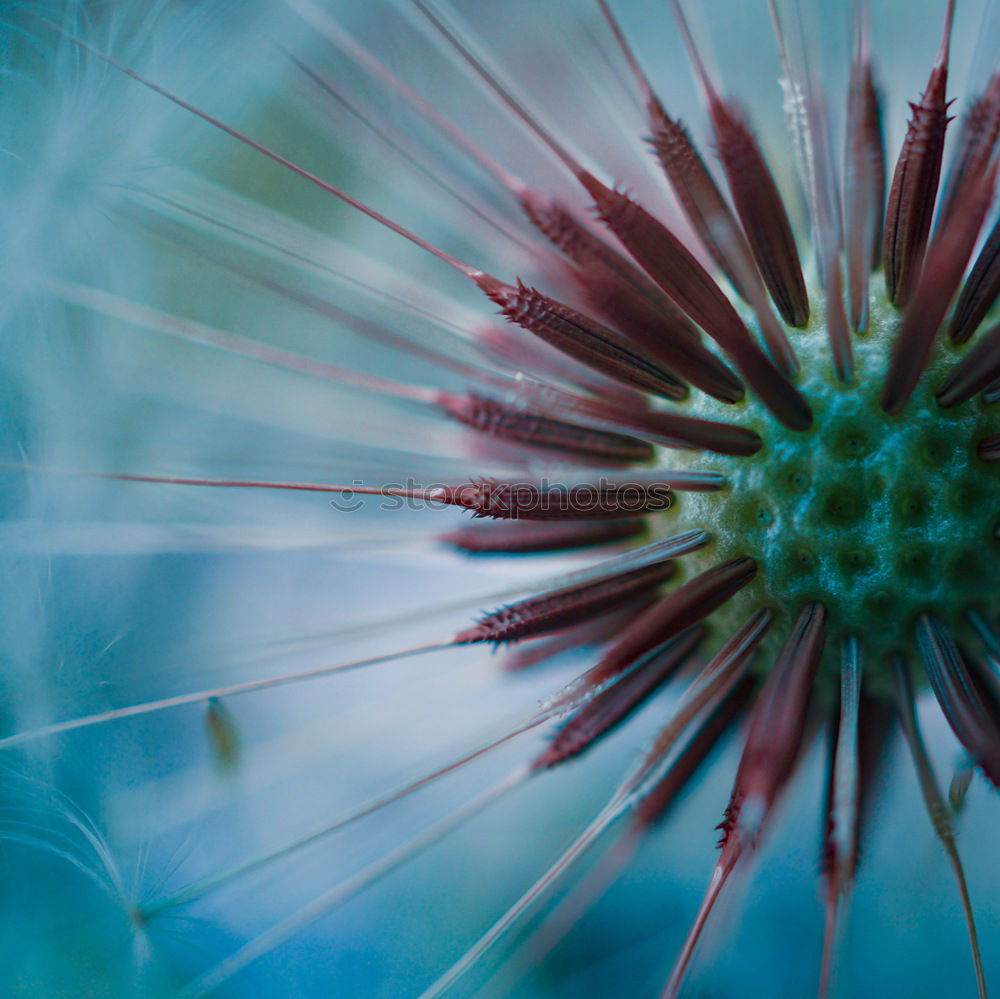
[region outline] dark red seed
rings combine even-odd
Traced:
[[[671,504],[671,491],[675,489],[702,491],[720,489],[725,480],[715,472],[673,472],[658,469],[653,479],[638,472],[631,475],[605,476],[594,482],[570,485],[556,483],[481,479],[459,486],[443,486],[418,492],[422,499],[466,508],[477,518],[554,521],[580,519],[586,520],[640,516],[668,509]]]
[[[765,813],[774,803],[793,770],[802,743],[815,676],[821,660],[825,641],[825,611],[821,604],[810,604],[800,615],[752,710],[746,741],[723,825],[723,854],[719,862],[725,864],[728,854],[734,856],[754,842]],[[759,802],[764,808],[745,824],[742,809],[749,798]]]
[[[851,326],[856,330],[865,331],[868,325],[869,275],[881,261],[882,229],[886,192],[886,157],[880,95],[875,85],[869,53],[867,23],[859,17],[858,37],[852,67],[848,99],[844,183],[844,222]]]
[[[544,553],[597,547],[636,537],[645,532],[646,524],[639,518],[613,521],[553,523],[517,522],[473,525],[440,535],[439,540],[469,554],[476,555]]]
[[[626,464],[651,460],[654,451],[651,445],[636,438],[560,420],[511,406],[474,392],[463,394],[441,393],[437,403],[449,416],[478,431],[498,439]]]
[[[619,640],[585,676],[590,684],[602,684],[626,671],[637,659],[662,643],[702,620],[723,604],[751,580],[757,571],[756,563],[751,558],[738,558],[709,569],[683,584],[666,596],[635,621]]]
[[[895,169],[886,212],[883,248],[887,292],[890,300],[900,308],[908,304],[917,286],[931,225],[940,177],[949,104],[946,98],[950,36],[954,12],[954,0],[950,0],[941,47],[920,102],[910,105],[913,113]]]
[[[639,348],[611,329],[518,281],[517,288],[483,274],[476,283],[500,308],[505,317],[575,359],[616,380],[668,399],[675,397],[678,383],[673,377]]]
[[[965,283],[951,321],[949,335],[954,343],[965,343],[977,330],[1000,296],[1000,221],[998,221],[983,247]]]
[[[505,671],[516,672],[533,667],[569,650],[578,650],[590,646],[602,645],[609,641],[631,622],[637,615],[647,609],[656,598],[650,594],[631,601],[616,611],[571,627],[553,636],[521,645],[510,651],[502,660],[502,667]]]
[[[669,679],[693,653],[704,635],[704,629],[698,627],[672,641],[666,647],[654,653],[634,670],[597,694],[581,708],[558,730],[550,743],[531,764],[535,770],[556,766],[582,753],[624,721]]]
[[[732,356],[739,370],[778,419],[793,429],[806,429],[811,425],[812,415],[807,403],[794,387],[754,344],[745,325],[729,300],[710,276],[681,242],[661,223],[625,194],[607,187],[586,173],[582,179],[594,200],[599,216],[623,243],[636,260],[678,305]]]
[[[725,171],[735,206],[761,274],[774,302],[785,321],[792,326],[803,327],[809,318],[809,302],[793,232],[777,186],[749,125],[732,103],[713,96],[709,108],[719,157]]]
[[[981,440],[977,446],[977,454],[980,459],[989,462],[995,462],[1000,461],[1000,434],[989,436]]]
[[[989,386],[1000,376],[1000,323],[985,333],[962,360],[937,393],[938,402],[944,407],[950,408],[961,404]]]
[[[951,639],[943,625],[930,615],[924,614],[919,620],[917,634],[921,655],[937,699],[955,734],[995,788],[1000,789],[1000,703],[995,686],[987,682],[973,663],[966,660]]]
[[[1000,133],[1000,72],[995,72],[991,78],[983,94],[975,100],[963,118],[955,145],[956,149],[941,198],[938,221],[938,227],[946,222],[955,208],[958,194],[969,179],[978,177],[987,169]]]
[[[646,796],[642,798],[636,810],[635,822],[637,826],[648,827],[664,820],[672,806],[707,757],[734,723],[741,717],[756,686],[756,679],[747,675],[727,694],[686,742],[673,763],[662,778]]]
[[[890,413],[898,413],[908,400],[926,365],[935,338],[960,281],[993,197],[997,168],[995,167],[984,176],[971,179],[969,185],[961,192],[957,208],[943,229],[936,234],[927,255],[920,282],[906,310],[895,341],[881,401],[883,409]]]
[[[456,645],[484,642],[499,644],[550,633],[577,623],[580,619],[609,612],[669,579],[676,571],[671,562],[661,562],[551,591],[513,603],[483,616],[475,625],[456,634],[453,641]]]

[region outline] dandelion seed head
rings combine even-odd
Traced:
[[[914,628],[919,614],[932,608],[964,639],[970,634],[964,610],[985,600],[998,551],[996,492],[998,468],[974,458],[975,443],[995,430],[996,416],[983,404],[943,411],[934,395],[955,360],[952,351],[943,344],[904,414],[887,416],[879,400],[887,359],[900,324],[899,312],[885,304],[881,285],[873,287],[870,325],[867,334],[854,338],[855,375],[846,386],[833,372],[825,323],[824,295],[812,293],[817,306],[808,327],[793,339],[802,368],[801,387],[813,410],[815,423],[807,432],[789,431],[753,400],[739,406],[741,422],[759,432],[765,446],[751,457],[712,456],[710,463],[726,477],[727,486],[719,495],[682,495],[664,521],[705,524],[713,543],[684,562],[686,573],[706,567],[712,561],[747,553],[759,561],[759,575],[712,619],[726,633],[757,606],[773,606],[789,621],[812,599],[829,607],[831,634],[863,636],[872,665],[865,677],[870,690],[888,694],[887,676],[879,666],[891,651],[915,656]],[[719,419],[725,407],[701,395],[688,406],[697,415]],[[828,660],[824,688],[837,677],[838,665]],[[704,456],[682,455],[680,460],[702,468]]]

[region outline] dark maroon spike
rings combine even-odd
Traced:
[[[709,334],[734,360],[739,370],[778,419],[791,428],[804,430],[811,426],[812,415],[807,403],[794,387],[754,344],[745,325],[729,300],[693,255],[667,228],[624,193],[610,189],[587,173],[581,179],[594,199],[599,216],[618,237],[637,261],[677,304]]]
[[[857,41],[852,66],[848,98],[844,178],[844,222],[851,326],[856,330],[865,331],[868,325],[869,274],[881,262],[882,230],[886,192],[886,157],[880,93],[875,84],[870,57],[867,11],[865,6],[858,19]]]
[[[636,808],[634,822],[637,827],[648,828],[663,821],[681,793],[711,752],[734,723],[741,717],[756,687],[756,679],[745,675],[719,703],[685,743],[674,762],[656,785],[640,801]]]
[[[668,399],[676,398],[679,384],[673,376],[617,332],[518,281],[517,288],[486,275],[481,275],[475,282],[500,308],[504,317],[575,359],[617,380]]]
[[[506,368],[545,376],[575,386],[591,395],[610,400],[631,410],[648,408],[648,397],[638,390],[603,376],[589,367],[569,357],[518,327],[493,324],[477,330],[477,339],[492,356]]]
[[[653,594],[633,600],[620,609],[569,628],[552,636],[524,644],[509,651],[502,660],[502,668],[509,672],[516,672],[533,667],[568,650],[579,650],[588,646],[602,645],[616,636],[639,614],[645,610],[657,599]]]
[[[949,334],[953,342],[960,344],[968,341],[996,302],[1000,293],[1000,220],[998,220],[983,247],[965,283],[951,321]]]
[[[986,170],[1000,134],[1000,72],[995,72],[989,81],[983,94],[973,102],[962,120],[956,143],[956,151],[949,170],[940,202],[938,225],[943,225],[956,207],[956,199],[959,192],[967,181],[980,175]]]
[[[746,850],[753,849],[775,802],[793,772],[802,744],[814,680],[822,657],[825,639],[825,610],[815,602],[803,610],[751,710],[748,732],[722,829],[721,853],[704,900],[662,995],[674,999],[679,992],[693,953],[709,916],[738,862]]]
[[[538,198],[521,197],[525,210],[536,226],[578,266],[570,269],[570,274],[591,306],[607,318],[613,326],[635,340],[661,360],[669,369],[707,393],[726,402],[736,402],[743,398],[744,390],[741,382],[724,363],[699,343],[696,330],[658,287],[628,261],[583,226],[557,202],[542,203]]]
[[[974,667],[964,659],[942,624],[927,613],[920,617],[917,628],[918,645],[936,697],[955,734],[995,788],[1000,789],[1000,702],[993,687],[985,682]]]
[[[746,300],[748,295],[738,270],[731,265],[731,254],[739,254],[746,263],[751,262],[750,249],[730,209],[683,124],[672,119],[655,93],[617,21],[605,0],[598,0],[598,4],[641,92],[652,134],[648,140],[688,219],[709,254],[740,296]]]
[[[724,866],[756,841],[763,815],[754,816],[749,825],[744,825],[743,806],[752,797],[769,808],[792,773],[801,745],[814,680],[821,660],[825,642],[825,608],[814,602],[803,610],[753,708],[748,733],[723,827],[723,841],[720,862]]]
[[[553,523],[518,522],[472,525],[440,535],[439,540],[471,555],[518,554],[547,553],[603,546],[637,537],[645,531],[646,525],[641,518],[612,521]]]
[[[669,679],[694,652],[704,635],[703,627],[695,627],[652,654],[632,671],[612,685],[600,691],[559,728],[549,745],[531,763],[532,770],[539,770],[559,765],[589,749],[596,740],[609,733],[624,721]]]
[[[664,323],[670,336],[681,336],[696,340],[700,337],[694,326],[653,281],[620,253],[580,222],[569,208],[556,199],[546,199],[529,189],[523,189],[519,194],[520,204],[529,220],[552,244],[583,269],[600,268],[616,278]]]
[[[459,506],[471,511],[475,517],[510,520],[516,519],[554,521],[577,519],[595,519],[640,516],[668,509],[671,504],[671,490],[678,489],[700,491],[720,489],[725,480],[715,472],[672,472],[662,469],[653,480],[640,475],[604,476],[593,482],[567,486],[542,482],[481,479],[459,486],[444,486],[407,493],[429,501]]]
[[[939,390],[937,394],[938,403],[947,408],[959,405],[991,385],[1000,375],[1000,324],[997,324],[981,337],[959,364]]]
[[[1000,433],[986,437],[977,444],[977,455],[981,460],[989,462],[995,462],[1000,461]]]
[[[705,618],[721,606],[752,579],[757,570],[756,562],[749,558],[737,558],[709,569],[681,585],[659,601],[633,623],[620,639],[584,677],[587,685],[600,685],[623,673],[640,657],[659,645]]]
[[[760,435],[755,431],[731,423],[684,416],[660,411],[626,412],[615,406],[587,400],[567,400],[567,411],[578,412],[600,425],[609,424],[657,443],[672,447],[686,449],[701,449],[722,454],[747,456],[756,453],[764,445]]]
[[[721,97],[700,57],[679,1],[673,0],[673,10],[707,103],[718,155],[726,176],[735,207],[760,272],[775,304],[787,323],[794,326],[803,326],[809,318],[809,303],[793,233],[784,205],[770,170],[746,119],[734,103]]]
[[[888,298],[899,307],[906,306],[917,286],[931,225],[940,177],[946,129],[949,121],[948,110],[950,103],[946,98],[951,31],[954,15],[954,0],[949,0],[941,46],[925,90],[917,104],[910,104],[913,113],[895,169],[888,200],[883,243],[883,255]]]
[[[670,117],[658,99],[652,97],[646,101],[651,128],[650,144],[688,219],[706,249],[741,297],[747,299],[747,292],[730,260],[731,253],[741,254],[748,263],[751,259],[750,249],[743,234],[684,125]]]
[[[453,641],[456,645],[490,642],[496,645],[554,632],[578,622],[582,618],[604,614],[656,587],[674,575],[676,569],[670,562],[660,562],[530,597],[504,607],[485,615],[474,625],[456,634]]]
[[[785,321],[792,326],[803,327],[809,319],[809,302],[798,253],[789,219],[776,184],[752,132],[744,117],[732,103],[715,96],[710,102],[710,114],[719,157],[725,171],[735,206],[761,274],[775,304]]]
[[[997,171],[995,166],[985,176],[969,180],[969,185],[961,192],[956,210],[944,228],[936,234],[928,252],[919,284],[904,314],[894,345],[881,400],[882,409],[890,413],[898,413],[905,405],[925,368],[935,339],[973,249],[993,195]]]
[[[461,395],[440,393],[437,404],[451,417],[480,432],[502,440],[576,454],[591,458],[627,464],[650,461],[655,451],[650,444],[632,437],[560,420],[511,406],[474,392]]]
[[[790,376],[798,370],[798,363],[784,330],[772,312],[744,235],[684,126],[670,117],[651,86],[605,0],[597,1],[643,96],[651,132],[650,143],[690,223],[711,256],[739,294],[751,305],[758,318],[762,335],[772,356],[783,372]]]

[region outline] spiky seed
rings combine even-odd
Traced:
[[[609,328],[528,286],[519,281],[516,287],[483,275],[476,283],[500,308],[504,317],[575,359],[617,380],[668,399],[675,398],[678,384],[677,380],[652,359],[639,347]]]
[[[937,699],[955,734],[994,787],[1000,788],[1000,700],[995,689],[981,677],[975,665],[966,659],[953,642],[942,624],[931,615],[924,614],[918,623],[917,634],[921,655]]]
[[[883,249],[887,293],[891,302],[899,307],[907,306],[917,286],[931,225],[941,170],[945,133],[949,121],[947,97],[948,61],[951,30],[954,14],[954,0],[949,1],[941,47],[926,88],[917,104],[911,103],[912,115],[894,173],[889,195],[885,223]]]
[[[773,300],[787,323],[797,327],[804,326],[809,317],[809,303],[798,253],[788,216],[774,180],[749,125],[732,103],[716,97],[710,104],[710,114],[716,139],[718,155],[726,173],[735,206],[758,266]]]
[[[557,202],[544,204],[537,198],[523,204],[534,224],[579,266],[571,269],[571,275],[592,308],[599,312],[617,329],[634,339],[678,375],[709,394],[726,402],[736,402],[743,398],[744,390],[741,382],[724,363],[700,344],[694,327],[653,282],[583,226]]]
[[[665,999],[673,999],[680,991],[692,956],[709,917],[737,864],[746,851],[754,848],[775,801],[792,773],[801,748],[815,675],[821,659],[825,640],[825,611],[820,604],[810,604],[801,613],[751,711],[748,731],[722,828],[721,853],[703,903],[662,994]]]
[[[683,584],[662,599],[634,622],[621,636],[619,640],[586,675],[592,683],[603,683],[628,669],[639,657],[707,616],[723,604],[751,580],[757,571],[756,563],[751,558],[738,558],[709,569]]]
[[[958,206],[946,225],[935,237],[928,252],[920,283],[905,313],[895,341],[881,401],[882,408],[889,413],[898,413],[911,395],[928,361],[933,343],[971,254],[993,196],[997,171],[996,166],[985,175],[972,180],[960,195]]]
[[[1000,72],[995,72],[990,79],[983,94],[973,102],[961,121],[959,134],[955,143],[956,149],[940,200],[938,226],[943,225],[955,210],[957,196],[965,184],[983,174],[988,166],[1000,135]]]
[[[886,160],[881,101],[874,79],[868,47],[867,22],[863,14],[859,19],[857,41],[852,66],[848,102],[844,178],[844,221],[851,325],[855,330],[865,331],[868,324],[869,274],[879,264],[881,257],[886,178]]]
[[[966,401],[993,384],[1000,375],[1000,323],[985,333],[958,365],[937,393],[938,402],[946,408],[956,406]]]
[[[624,721],[675,672],[693,653],[704,636],[704,628],[697,627],[679,637],[610,687],[604,689],[577,711],[557,732],[550,743],[532,762],[533,769],[551,768],[579,755]]]
[[[791,384],[752,342],[748,331],[729,300],[690,252],[667,228],[623,192],[612,190],[587,174],[587,189],[594,199],[599,216],[618,237],[637,261],[682,309],[732,357],[739,370],[778,419],[793,429],[806,429],[811,425],[812,415],[807,403]]]
[[[642,519],[625,519],[620,521],[600,522],[537,523],[533,522],[504,522],[472,525],[440,535],[439,540],[467,554],[516,554],[553,552],[589,548],[613,543],[637,537],[645,531],[645,525]]]
[[[478,431],[498,439],[614,462],[628,463],[649,461],[653,456],[653,447],[646,442],[620,434],[559,420],[537,413],[512,407],[498,400],[473,392],[463,394],[441,393],[438,403],[449,416]]]
[[[965,343],[976,331],[1000,296],[1000,221],[997,221],[979,254],[962,290],[951,321],[949,333],[951,340],[958,344]]]

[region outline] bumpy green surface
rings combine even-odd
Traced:
[[[961,637],[967,632],[961,613],[969,604],[996,610],[1000,544],[995,534],[1000,516],[1000,464],[985,464],[976,455],[976,441],[1000,430],[1000,405],[985,407],[978,399],[950,411],[939,408],[933,394],[959,353],[941,343],[918,389],[900,416],[886,416],[878,402],[899,316],[878,293],[873,298],[871,332],[855,339],[855,375],[851,383],[840,383],[834,375],[821,308],[815,301],[809,329],[789,332],[803,369],[795,381],[814,409],[814,427],[803,433],[786,430],[754,400],[731,408],[700,397],[691,401],[690,412],[710,418],[737,419],[761,433],[766,446],[750,459],[672,452],[667,460],[674,465],[716,469],[727,475],[728,488],[716,494],[684,494],[664,519],[663,528],[701,526],[714,539],[706,549],[684,560],[687,575],[739,555],[750,555],[758,561],[758,577],[711,620],[722,630],[730,632],[762,604],[775,608],[781,617],[762,659],[771,662],[789,622],[808,600],[822,600],[829,613],[829,635],[858,634],[864,641],[866,676],[873,689],[885,685],[884,656],[895,649],[914,654],[913,626],[918,613],[930,609],[950,623]],[[837,665],[837,655],[827,654],[824,670],[829,674]]]

